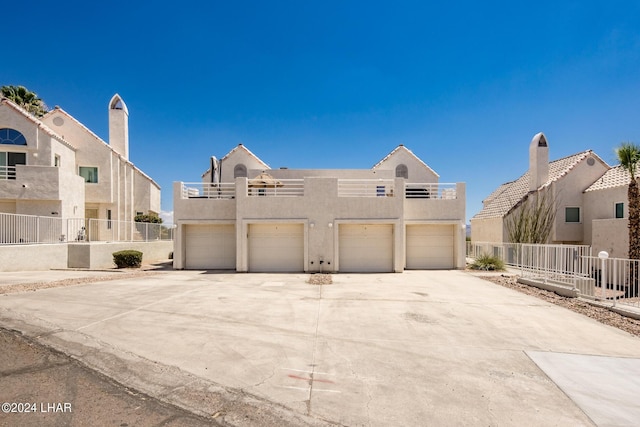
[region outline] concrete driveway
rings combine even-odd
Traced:
[[[395,425],[622,425],[640,420],[637,404],[629,407],[615,393],[640,395],[640,385],[628,379],[640,377],[640,339],[577,314],[458,271],[408,271],[401,274],[335,274],[331,285],[309,285],[307,274],[230,274],[196,271],[170,271],[151,276],[0,296],[0,325],[21,330],[71,354],[124,383],[206,414],[216,410],[229,424],[244,424],[210,395],[221,390],[280,413],[290,424]]]

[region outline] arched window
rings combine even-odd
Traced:
[[[2,128],[0,131],[0,144],[17,145],[27,145],[26,138],[18,131],[13,129],[7,128]]]
[[[234,168],[234,178],[241,177],[247,177],[247,169],[245,165],[243,164],[237,164]]]
[[[406,165],[402,164],[401,164],[397,166],[395,170],[395,176],[399,178],[409,179],[408,178],[408,169]]]

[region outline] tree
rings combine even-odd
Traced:
[[[522,202],[517,205],[511,210],[510,214],[505,222],[508,238],[511,243],[530,243],[543,244],[547,242],[552,230],[556,215],[557,210],[555,201],[553,197],[548,195],[548,191],[538,192],[527,195]]]
[[[636,174],[640,157],[640,146],[634,144],[630,142],[623,142],[615,151],[622,167],[629,173],[630,177],[628,188],[628,221],[629,247],[628,258],[633,259],[640,259],[640,199]]]
[[[49,110],[41,98],[39,98],[35,92],[30,91],[23,86],[19,86],[5,85],[0,90],[3,96],[9,99],[36,117],[42,117]]]

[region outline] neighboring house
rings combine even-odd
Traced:
[[[35,215],[63,218],[92,218],[112,220],[106,224],[111,227],[111,221],[132,221],[137,213],[156,214],[160,211],[160,186],[131,163],[128,158],[128,110],[120,96],[114,95],[109,104],[109,143],[105,142],[70,115],[57,107],[41,118],[36,118],[6,98],[0,100],[0,213]]]
[[[590,227],[585,228],[585,241],[593,247],[592,253],[596,254],[603,250],[608,252],[610,257],[621,258],[627,258],[628,254],[628,197],[627,192],[630,179],[629,171],[619,165],[610,169],[584,191],[584,204],[589,208],[585,210],[585,223],[590,224]]]
[[[203,174],[201,183],[174,183],[174,221],[176,225],[174,253],[174,267],[178,269],[230,269],[238,271],[377,272],[400,272],[406,269],[445,269],[464,268],[465,262],[465,184],[439,184],[437,174],[402,144],[369,170],[329,170],[272,169],[242,145],[238,145],[220,160],[211,159],[211,167]]]
[[[611,256],[626,257],[628,234],[626,227],[628,214],[626,192],[629,180],[628,173],[619,166],[612,168],[591,150],[584,151],[552,162],[548,162],[548,143],[543,133],[535,135],[530,145],[530,168],[526,173],[516,180],[501,185],[483,201],[483,208],[471,220],[473,242],[509,242],[506,224],[529,197],[547,192],[548,200],[555,200],[556,217],[548,243],[565,243],[593,245],[595,253],[605,248]]]

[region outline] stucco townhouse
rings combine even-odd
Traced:
[[[117,228],[120,221],[132,221],[136,214],[157,214],[160,210],[160,186],[133,164],[129,159],[128,108],[117,93],[108,103],[109,143],[103,140],[63,109],[56,107],[41,118],[33,116],[8,99],[2,98],[0,102],[0,213],[45,216],[61,218],[92,218],[105,220],[104,227]],[[75,230],[67,232],[74,235],[60,236],[61,240],[75,240]]]
[[[370,169],[272,169],[241,143],[220,159],[211,158],[209,168],[198,183],[174,182],[174,221],[176,225],[174,253],[174,267],[178,269],[228,269],[245,272],[291,271],[296,272],[400,272],[406,269],[459,269],[465,266],[465,183],[440,184],[438,174],[406,147],[400,145]]]

